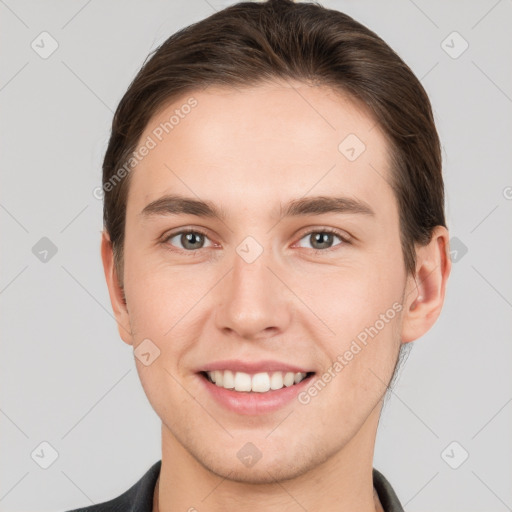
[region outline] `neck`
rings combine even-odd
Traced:
[[[306,509],[321,512],[339,511],[384,512],[373,485],[372,475],[374,447],[380,408],[376,408],[356,435],[339,451],[319,465],[294,478],[281,481],[275,479],[272,483],[256,484],[231,480],[226,476],[217,475],[201,464],[182,446],[166,426],[162,424],[162,462],[160,474],[155,488],[153,512],[171,512],[176,510],[217,512],[226,511],[248,512],[256,509],[265,512],[301,512]]]

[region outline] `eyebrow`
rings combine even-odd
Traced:
[[[284,205],[280,205],[280,212],[281,218],[311,215],[320,215],[329,213],[360,214],[371,216],[375,216],[373,209],[365,202],[361,200],[347,197],[313,196],[292,200]],[[225,222],[227,216],[225,212],[210,201],[206,201],[184,196],[171,194],[162,197],[148,204],[140,213],[142,217],[165,216],[185,214],[208,218],[215,218]]]

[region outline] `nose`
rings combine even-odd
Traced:
[[[293,295],[283,283],[283,279],[277,266],[272,260],[269,250],[265,249],[261,255],[253,262],[248,262],[235,251],[232,270],[223,281],[218,291],[220,295],[215,318],[217,326],[225,334],[232,335],[249,340],[267,339],[283,333],[290,325],[294,307]]]

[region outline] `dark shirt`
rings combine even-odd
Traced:
[[[160,472],[161,464],[161,460],[153,465],[132,487],[116,498],[105,502],[73,510],[67,512],[152,512],[154,488]],[[373,468],[373,484],[385,512],[404,512],[403,508],[394,491],[390,484],[380,472]]]

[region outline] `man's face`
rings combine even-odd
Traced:
[[[293,87],[275,84],[240,90],[212,88],[192,94],[198,104],[158,140],[153,131],[186,102],[188,96],[158,113],[147,126],[141,144],[150,136],[157,144],[132,172],[127,205],[124,260],[124,279],[130,335],[121,329],[123,339],[135,347],[148,338],[161,352],[149,366],[135,360],[147,398],[163,422],[164,444],[183,447],[203,466],[221,476],[255,483],[293,477],[312,469],[342,450],[356,457],[363,443],[373,442],[386,385],[392,376],[400,346],[401,324],[400,306],[409,289],[401,248],[397,203],[391,187],[385,138],[374,121],[353,103],[328,89],[295,83]],[[142,213],[149,204],[169,194],[211,203],[226,216],[222,219],[190,213],[156,213],[157,207]],[[229,387],[230,375],[221,371],[230,368],[238,385],[283,386],[275,372],[307,372],[304,382],[265,392],[228,390],[209,381],[203,372],[216,367]],[[318,197],[347,199],[368,209],[316,212],[310,207],[282,217],[289,203]]]

